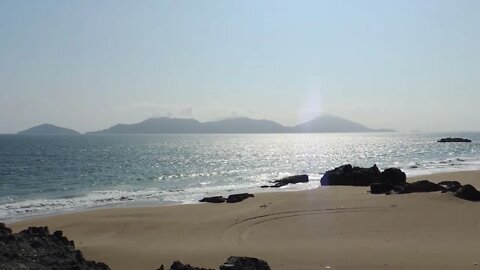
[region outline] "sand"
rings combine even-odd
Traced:
[[[319,269],[480,269],[480,227],[480,204],[459,199],[450,194],[433,193],[394,195],[371,195],[366,187],[321,187],[307,191],[262,193],[238,204],[201,204],[153,207],[104,209],[29,220],[9,225],[16,231],[32,226],[48,225],[51,231],[62,230],[71,239],[87,258],[105,262],[113,269],[156,269],[162,264],[169,265],[176,259],[196,266],[217,268],[230,255],[257,257],[266,260],[274,270]],[[470,171],[430,175],[409,179],[455,180],[480,186],[480,171]]]

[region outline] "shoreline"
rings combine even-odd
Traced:
[[[49,226],[50,230],[63,230],[68,238],[75,241],[77,247],[89,259],[105,262],[113,269],[156,269],[162,264],[169,266],[175,259],[199,267],[217,267],[229,256],[251,256],[266,260],[273,269],[285,270],[298,269],[312,270],[325,268],[340,269],[471,269],[479,259],[475,248],[480,240],[480,208],[478,203],[461,200],[451,194],[438,192],[395,195],[372,195],[367,192],[367,187],[330,186],[321,188],[292,192],[269,192],[255,193],[255,197],[236,204],[197,204],[99,209],[27,220],[8,224],[15,232],[30,226]],[[457,180],[464,184],[480,185],[480,170],[408,177],[409,182],[423,179],[436,180]],[[350,259],[345,260],[345,253]]]
[[[83,207],[75,209],[65,209],[57,212],[41,213],[30,215],[25,215],[18,217],[5,219],[0,221],[6,224],[12,224],[26,221],[34,219],[53,217],[59,215],[73,214],[105,209],[128,208],[159,207],[167,206],[190,205],[202,204],[198,201],[161,201],[145,200],[143,201],[134,201],[116,202],[97,206]],[[211,194],[202,194],[205,196],[209,196],[222,195],[227,196],[234,193],[247,192],[255,194],[293,192],[298,192],[320,188],[320,178],[324,175],[319,173],[319,177],[316,177],[307,184],[301,183],[294,185],[289,185],[279,188],[261,188],[248,190],[246,189],[236,191],[224,192],[224,194],[219,193]],[[464,173],[467,175],[471,172],[480,172],[480,168],[475,169],[461,170],[455,170],[457,169],[436,171],[426,174],[411,174],[411,170],[407,176],[407,180],[415,181],[427,178],[424,177],[432,177],[432,180],[437,180],[441,178],[446,177],[451,174]],[[318,181],[318,186],[311,186],[314,181]],[[476,187],[480,189],[480,185]],[[311,187],[304,188],[304,187],[309,186]],[[464,184],[468,184],[466,181]]]

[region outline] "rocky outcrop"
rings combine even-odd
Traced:
[[[204,197],[203,199],[199,200],[200,202],[217,203],[224,203],[227,199],[222,196],[214,196],[212,197]]]
[[[235,194],[229,195],[226,201],[228,203],[235,203],[240,202],[250,197],[254,197],[254,195],[249,193],[241,193],[239,194]]]
[[[254,195],[249,193],[242,193],[238,194],[233,194],[228,196],[228,198],[224,198],[223,196],[220,196],[206,197],[198,201],[201,201],[199,202],[218,203],[225,203],[223,202],[231,203],[235,203],[240,202],[248,198],[253,197],[254,197]]]
[[[226,262],[220,266],[220,270],[269,270],[271,269],[267,262],[264,261],[256,258],[248,257],[235,257],[233,256],[228,258]]]
[[[406,175],[404,172],[397,168],[386,168],[380,175],[380,183],[384,183],[392,185],[401,185],[406,183]]]
[[[2,223],[0,223],[0,261],[1,269],[9,270],[20,269],[36,269],[40,270],[55,269],[103,270],[110,269],[106,264],[100,262],[88,261],[83,257],[81,251],[75,249],[74,242],[69,240],[63,235],[62,231],[57,231],[52,234],[49,233],[48,227],[31,227],[18,233],[14,233]]]
[[[267,262],[256,258],[248,257],[240,257],[232,256],[227,259],[227,261],[219,267],[219,270],[271,270],[271,269]],[[176,261],[171,265],[170,270],[213,270],[215,269],[210,269],[195,267],[188,264],[184,264],[179,261]],[[156,270],[164,270],[163,264],[162,266]]]
[[[351,164],[347,164],[326,172],[321,179],[321,185],[324,186],[338,185],[357,186],[369,186],[373,183],[381,183],[381,172],[375,164],[370,168],[353,167]]]
[[[183,264],[179,261],[176,261],[171,265],[170,270],[215,270],[213,269],[208,269],[204,268],[194,267],[188,264]],[[159,270],[163,270],[163,266],[162,265],[159,269]]]
[[[296,175],[287,177],[277,180],[270,182],[275,184],[273,185],[266,185],[260,187],[262,188],[277,188],[290,184],[304,183],[309,182],[309,178],[308,175],[304,174],[305,175]]]
[[[371,194],[386,194],[392,191],[393,189],[393,185],[385,183],[372,183],[370,186],[370,190]]]
[[[446,189],[442,192],[448,192],[446,191],[455,192],[463,186],[457,181],[442,181],[437,184],[444,186],[443,187]]]
[[[437,141],[438,142],[444,143],[447,142],[471,142],[471,140],[462,138],[453,138],[449,137],[447,138],[443,138]]]
[[[455,192],[455,196],[459,198],[471,201],[480,201],[480,190],[479,192],[476,188],[469,184],[468,184],[461,187]]]
[[[403,185],[398,185],[394,186],[394,191],[400,194],[412,193],[427,192],[434,192],[441,191],[445,190],[445,187],[427,180],[421,180],[414,182],[410,183],[406,183]]]

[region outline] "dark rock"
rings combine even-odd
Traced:
[[[450,142],[471,142],[471,140],[462,138],[454,138],[448,137],[450,138],[443,138],[437,141],[438,142],[443,142],[441,143]]]
[[[385,194],[389,192],[393,189],[393,185],[386,183],[372,183],[370,186],[370,190],[371,194]]]
[[[204,268],[194,267],[188,264],[182,264],[180,261],[176,261],[171,265],[170,270],[215,270],[213,269],[208,269]]]
[[[442,181],[438,183],[441,185],[445,187],[445,191],[455,192],[463,186],[457,181]]]
[[[211,197],[206,197],[200,200],[200,202],[217,203],[222,203],[226,201],[226,200],[227,199],[222,196],[215,196]]]
[[[411,183],[407,183],[404,185],[396,185],[393,190],[400,194],[409,193],[430,192],[442,191],[446,189],[441,185],[432,182],[427,180],[421,180]]]
[[[404,172],[397,168],[386,168],[380,175],[381,183],[387,183],[393,185],[400,185],[406,183],[406,175]]]
[[[326,172],[321,179],[321,186],[339,185],[360,186],[368,186],[373,183],[377,183],[381,182],[380,174],[381,174],[377,166],[373,165],[371,168],[367,168],[353,167],[349,164],[347,164]]]
[[[264,261],[256,258],[246,257],[236,257],[232,256],[227,259],[227,262],[220,266],[220,270],[269,270],[271,269],[267,262]]]
[[[480,201],[480,193],[476,188],[469,184],[468,184],[461,187],[456,191],[455,196],[459,198],[471,201]]]
[[[270,187],[272,188],[276,188],[284,186],[290,184],[305,183],[309,181],[308,175],[304,174],[305,175],[296,175],[287,177],[277,180],[270,182],[275,184],[270,186],[266,185],[260,187],[264,188]]]
[[[226,201],[228,202],[226,203],[235,203],[240,202],[250,197],[254,197],[254,195],[253,194],[245,193],[241,193],[239,194],[235,194],[229,195]]]
[[[81,252],[75,249],[73,242],[68,240],[60,230],[50,235],[47,227],[31,227],[18,233],[12,234],[10,229],[6,228],[4,224],[0,224],[0,269],[37,269],[41,270],[54,269],[76,269],[85,270],[87,269],[100,270],[110,269],[106,264],[93,261],[87,261],[83,256]]]

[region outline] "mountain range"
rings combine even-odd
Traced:
[[[180,133],[323,133],[346,132],[393,132],[396,130],[388,129],[372,129],[358,123],[338,117],[329,115],[325,115],[304,123],[292,127],[284,126],[273,121],[253,119],[244,117],[227,119],[218,121],[203,122],[193,119],[186,119],[162,117],[158,118],[152,118],[136,124],[118,124],[107,129],[88,133],[89,134],[161,134],[165,133],[169,134]]]
[[[324,133],[347,132],[395,132],[395,130],[389,129],[372,129],[358,123],[338,117],[329,115],[325,115],[316,118],[312,120],[292,127],[284,126],[273,121],[253,119],[244,117],[227,119],[218,121],[203,122],[193,119],[171,118],[167,117],[151,118],[139,123],[131,124],[118,124],[109,128],[104,130],[85,133],[88,134],[180,134],[184,133],[188,134],[203,133]],[[55,126],[53,125],[45,124],[22,131],[16,134],[29,135],[68,135],[81,134],[73,130]]]

